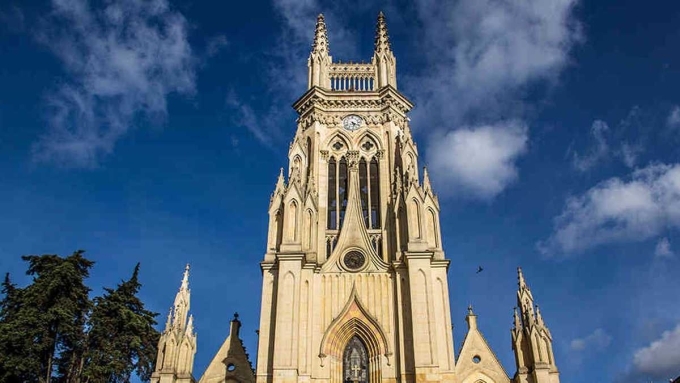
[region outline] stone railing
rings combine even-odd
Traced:
[[[335,91],[373,91],[375,88],[375,68],[372,64],[360,63],[353,63],[335,63],[330,66],[329,76],[332,90]]]

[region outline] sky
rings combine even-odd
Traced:
[[[371,60],[376,15],[384,10],[397,63],[398,89],[417,105],[410,115],[415,140],[440,200],[443,244],[450,263],[449,284],[456,354],[466,332],[466,307],[473,304],[480,328],[510,375],[515,371],[510,335],[517,282],[515,268],[520,265],[554,339],[555,356],[563,382],[666,382],[680,373],[680,156],[680,5],[677,1],[589,0],[326,1],[318,0],[254,0],[246,2],[194,2],[186,0],[58,0],[46,1],[4,0],[0,5],[0,268],[21,285],[29,284],[21,254],[69,254],[80,248],[96,263],[88,281],[94,295],[130,276],[136,263],[141,262],[142,299],[163,319],[175,296],[186,262],[191,264],[192,311],[199,342],[193,375],[200,376],[226,336],[234,312],[241,314],[243,341],[255,363],[261,284],[260,264],[265,250],[269,198],[296,128],[292,103],[306,90],[306,66],[317,13],[326,15],[331,54],[337,60]]]

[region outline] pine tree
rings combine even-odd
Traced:
[[[32,350],[34,330],[30,325],[33,321],[20,311],[23,304],[22,299],[23,291],[11,283],[9,273],[6,273],[2,286],[3,299],[0,303],[0,356],[0,382],[17,382],[21,381],[28,382],[37,380],[36,372],[40,365],[34,360],[30,359],[30,350]]]
[[[94,306],[90,320],[90,329],[88,336],[85,366],[83,373],[83,382],[107,382],[111,383],[128,382],[133,372],[137,374],[142,380],[148,380],[153,370],[153,365],[157,351],[157,342],[160,335],[153,327],[156,323],[155,318],[158,314],[145,309],[143,303],[137,296],[141,285],[138,280],[140,264],[137,264],[130,279],[121,283],[114,289],[106,288],[103,296],[94,299]]]
[[[157,341],[160,334],[154,329],[156,313],[146,310],[137,295],[141,286],[138,279],[139,263],[135,268],[130,279],[122,282],[114,289],[105,289],[105,294],[90,301],[88,295],[90,290],[84,283],[94,262],[83,257],[83,251],[78,251],[63,259],[57,255],[27,256],[21,258],[28,263],[27,274],[33,276],[32,283],[21,289],[12,283],[8,273],[2,284],[0,306],[0,383],[75,383],[128,382],[133,372],[144,380],[149,380],[157,350]]]
[[[21,257],[30,264],[26,274],[35,276],[32,284],[25,289],[25,299],[24,306],[29,306],[39,310],[41,319],[38,352],[42,375],[46,383],[50,383],[55,372],[60,381],[70,381],[75,373],[75,368],[83,349],[84,327],[91,305],[88,294],[90,290],[84,283],[94,262],[83,257],[84,251],[80,250],[63,259],[57,255],[27,256]]]
[[[89,270],[94,263],[83,257],[83,251],[77,251],[65,259],[55,255],[34,255],[21,257],[29,264],[27,275],[33,276],[32,284],[22,289],[17,289],[6,279],[3,288],[4,297],[0,319],[0,350],[4,350],[0,368],[0,377],[3,381],[42,382],[71,382],[77,373],[76,367],[83,350],[84,328],[91,304],[88,294],[90,290],[85,284],[85,280],[89,275]]]

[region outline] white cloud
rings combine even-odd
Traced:
[[[573,168],[580,172],[584,173],[609,160],[615,158],[621,161],[629,168],[634,168],[639,159],[640,154],[644,152],[644,133],[640,131],[644,126],[641,121],[641,109],[637,106],[633,106],[624,119],[619,122],[615,129],[611,129],[607,123],[601,120],[594,120],[591,126],[590,131],[591,141],[588,147],[583,154],[573,149],[572,158],[572,164]],[[628,143],[624,137],[636,137],[637,141],[635,144]]]
[[[647,346],[637,350],[634,355],[633,362],[634,369],[639,373],[646,374],[653,377],[663,379],[677,376],[680,369],[680,323],[673,330],[664,332],[661,337]]]
[[[677,105],[672,108],[667,119],[667,125],[672,128],[680,127],[680,106]]]
[[[455,2],[442,2],[426,1],[418,2],[418,13],[425,29],[423,53],[429,56],[430,67],[422,78],[417,78],[411,87],[422,107],[424,113],[439,113],[442,121],[452,119],[456,122],[479,113],[485,116],[495,112],[512,112],[517,105],[516,100],[521,98],[518,92],[533,82],[541,80],[554,80],[568,63],[570,50],[582,35],[573,15],[577,0],[560,0],[552,1],[532,0],[519,2],[508,0],[462,0]]]
[[[428,156],[432,173],[440,180],[453,186],[465,196],[481,199],[488,199],[493,198],[518,178],[518,171],[515,162],[516,158],[526,151],[527,143],[527,126],[520,122],[510,122],[502,124],[463,128],[448,132],[445,136],[435,140],[430,144]]]
[[[662,237],[657,243],[655,249],[655,256],[663,258],[673,257],[673,253],[671,249],[670,243],[667,237]]]
[[[577,253],[596,246],[608,243],[619,243],[646,240],[659,235],[665,228],[680,227],[680,164],[668,165],[652,165],[635,171],[625,180],[614,178],[604,181],[590,189],[582,195],[569,198],[561,214],[554,219],[554,231],[548,239],[538,243],[538,249],[545,255],[566,254]]]
[[[267,128],[262,125],[257,114],[249,105],[240,101],[232,90],[228,95],[226,101],[227,106],[232,109],[233,113],[232,120],[236,125],[246,127],[255,137],[259,141],[263,144],[270,147],[272,146],[272,138],[267,132]]]
[[[625,142],[621,144],[621,148],[617,153],[620,157],[624,164],[629,168],[634,168],[637,162],[638,157],[643,150],[642,145],[632,145]]]
[[[554,1],[532,0],[518,2],[509,0],[463,0],[454,2],[417,1],[418,13],[424,29],[424,38],[421,46],[429,64],[423,75],[406,79],[407,89],[419,105],[411,114],[416,125],[441,127],[444,140],[431,140],[426,152],[428,162],[442,170],[439,177],[449,183],[443,187],[485,199],[491,198],[499,193],[517,177],[516,159],[525,151],[527,128],[518,129],[517,124],[527,126],[525,122],[508,125],[509,131],[504,132],[504,123],[498,121],[512,119],[522,122],[525,109],[523,93],[529,85],[553,83],[569,61],[569,52],[582,36],[572,13],[578,0],[560,0]],[[456,161],[464,161],[463,157],[452,152],[465,149],[461,144],[463,139],[492,146],[491,152],[475,155],[484,156],[484,162],[465,161],[468,168],[462,169]],[[492,139],[485,136],[488,131],[500,136]]]
[[[599,328],[588,335],[582,338],[573,339],[570,343],[570,349],[574,351],[583,351],[587,349],[592,350],[603,350],[611,343],[612,337],[606,333],[603,329]]]
[[[49,129],[33,146],[32,150],[35,161],[54,162],[67,166],[95,167],[102,156],[112,152],[116,141],[131,128],[136,117],[142,115],[155,122],[162,121],[167,114],[166,99],[170,93],[191,94],[195,91],[195,60],[187,38],[187,23],[182,14],[171,9],[166,0],[123,0],[92,4],[85,0],[52,0],[52,13],[47,18],[48,26],[39,35],[39,40],[47,46],[61,59],[70,78],[48,97],[50,108],[48,115]]]
[[[594,143],[589,151],[584,155],[579,155],[579,153],[575,151],[572,158],[572,164],[574,168],[582,172],[585,172],[591,169],[601,161],[607,158],[609,154],[609,147],[606,136],[609,131],[609,128],[605,121],[596,120],[592,123],[591,130],[591,134],[595,142]]]

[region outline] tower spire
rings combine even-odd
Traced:
[[[329,43],[327,35],[327,30],[323,14],[318,14],[315,29],[315,34],[312,46],[312,54],[316,53],[328,55],[329,53]]]
[[[385,17],[382,11],[381,11],[378,16],[376,27],[376,31],[374,49],[374,54],[372,62],[375,66],[377,83],[379,89],[389,84],[396,89],[396,59],[392,51],[387,28]]]
[[[329,43],[325,21],[323,14],[319,14],[316,22],[314,39],[312,45],[312,49],[308,61],[308,89],[316,86],[328,89],[330,86],[330,80],[328,73],[332,60],[329,54]]]
[[[375,52],[384,52],[391,51],[391,48],[389,38],[388,31],[384,14],[381,10],[378,16],[376,27],[376,32],[374,48],[375,46]]]

